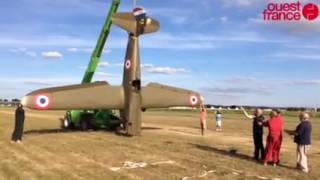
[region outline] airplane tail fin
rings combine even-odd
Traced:
[[[158,31],[160,27],[160,25],[158,21],[146,16],[145,12],[142,8],[142,12],[124,13],[117,13],[112,16],[112,23],[127,31],[138,36],[142,34],[151,33]]]

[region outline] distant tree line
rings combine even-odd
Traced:
[[[0,99],[0,105],[5,106],[12,106],[16,105],[20,103],[20,100],[16,98],[10,100],[8,99]]]
[[[274,108],[280,109],[284,111],[313,111],[320,112],[320,108],[315,108],[297,107],[277,107],[259,106],[245,106],[245,105],[241,107],[244,107],[246,109],[252,110],[256,108],[260,108],[265,110],[269,109],[270,110]],[[225,109],[236,110],[240,109],[241,106],[235,105],[225,106],[227,105],[214,105],[208,104],[204,106],[209,109],[211,108],[218,109]]]

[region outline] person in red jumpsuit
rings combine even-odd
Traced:
[[[266,148],[265,152],[264,165],[266,166],[268,162],[272,162],[274,167],[276,167],[278,162],[279,162],[279,158],[282,141],[283,121],[280,110],[276,109],[273,109],[269,116],[271,117],[268,121],[264,122],[264,125],[268,127],[269,131],[269,133],[267,137]]]

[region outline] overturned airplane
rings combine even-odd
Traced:
[[[115,13],[112,18],[112,23],[129,32],[129,37],[124,65],[123,81],[121,86],[112,86],[105,82],[101,82],[82,84],[51,88],[36,90],[26,95],[22,100],[22,104],[29,108],[39,110],[82,110],[105,109],[118,109],[120,112],[120,118],[123,123],[125,133],[130,136],[140,135],[141,131],[141,112],[149,108],[164,108],[176,106],[185,106],[196,107],[200,105],[202,101],[199,93],[174,87],[171,87],[155,83],[151,83],[144,87],[141,87],[141,74],[139,48],[138,40],[140,35],[155,32],[159,30],[159,22],[147,16],[145,12],[142,8],[135,8],[133,12],[123,13]]]

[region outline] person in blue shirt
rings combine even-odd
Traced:
[[[215,118],[216,120],[216,131],[222,131],[222,123],[223,117],[221,112],[219,111],[217,111],[216,114]]]
[[[309,114],[305,112],[302,112],[299,117],[300,119],[300,123],[297,127],[295,133],[294,141],[297,145],[297,168],[301,170],[306,173],[310,172],[309,171],[308,166],[307,151],[309,150],[311,143],[311,138],[312,126],[310,120],[309,121],[310,117]]]

